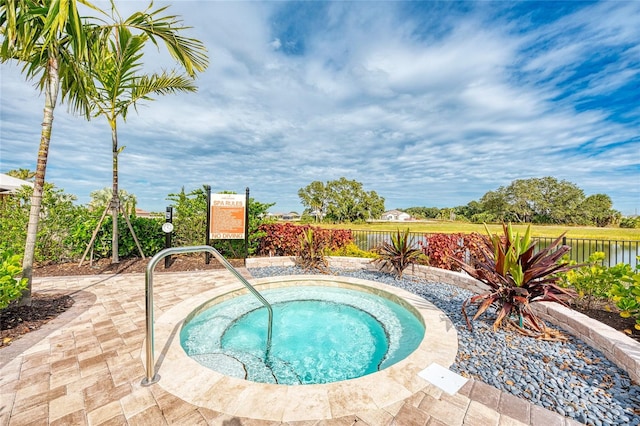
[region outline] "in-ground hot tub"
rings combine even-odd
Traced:
[[[402,360],[416,349],[424,337],[424,325],[421,317],[415,308],[392,294],[381,290],[367,291],[367,287],[350,285],[337,279],[323,282],[323,286],[291,285],[260,291],[273,308],[272,341],[268,340],[268,311],[255,296],[248,294],[224,300],[224,296],[213,299],[193,312],[185,321],[180,334],[181,343],[187,354],[204,366],[227,375],[258,382],[290,385],[327,383],[356,378],[382,370]],[[273,281],[272,286],[280,284]]]
[[[429,384],[417,374],[433,362],[448,368],[453,363],[457,350],[457,333],[446,315],[429,302],[404,290],[372,281],[344,277],[311,275],[276,277],[251,280],[251,284],[260,292],[269,289],[304,286],[325,287],[329,289],[346,288],[387,298],[407,309],[424,325],[424,333],[416,348],[403,359],[378,371],[355,378],[328,383],[297,386],[250,381],[207,368],[187,355],[180,342],[180,333],[184,323],[210,304],[213,299],[220,303],[245,295],[246,289],[230,274],[225,278],[217,277],[212,289],[172,307],[156,320],[156,350],[160,352],[156,366],[161,379],[156,385],[189,403],[233,416],[283,422],[328,419],[385,409],[392,413],[395,404],[424,389]]]

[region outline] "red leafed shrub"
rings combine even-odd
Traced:
[[[455,271],[461,271],[459,264],[454,259],[461,261],[469,261],[473,264],[480,255],[479,245],[483,239],[483,236],[477,233],[467,234],[458,233],[454,234],[434,234],[426,235],[426,243],[419,243],[424,254],[428,256],[430,266]]]
[[[258,251],[258,255],[279,256],[293,256],[297,255],[300,248],[300,240],[306,230],[313,229],[313,237],[320,244],[328,250],[339,250],[354,241],[350,230],[338,229],[325,229],[308,225],[296,225],[288,223],[261,224],[258,230],[266,234],[260,239]]]

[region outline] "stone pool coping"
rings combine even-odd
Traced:
[[[319,276],[288,276],[277,278],[277,283],[273,284],[274,278],[255,279],[250,281],[258,290],[286,285],[320,285],[337,282],[339,287],[369,287],[373,293],[387,292],[406,302],[420,314],[425,325],[425,336],[417,349],[405,359],[381,371],[358,378],[329,384],[292,386],[258,383],[227,376],[206,368],[187,356],[180,344],[179,334],[184,319],[203,304],[216,297],[232,294],[244,288],[240,283],[225,284],[188,299],[166,311],[155,322],[155,336],[157,361],[156,366],[161,378],[157,384],[170,393],[192,404],[235,416],[282,422],[321,420],[356,415],[360,412],[390,407],[424,390],[430,384],[417,374],[434,362],[447,368],[454,362],[457,351],[457,332],[445,314],[429,302],[407,291],[380,283],[345,277]],[[145,359],[144,349],[140,358]]]
[[[640,343],[618,331],[604,324],[581,313],[565,307],[556,303],[546,302],[540,302],[532,305],[540,317],[564,329],[571,334],[603,353],[609,360],[628,373],[634,383],[640,384]],[[463,273],[419,265],[415,265],[405,270],[405,275],[436,282],[441,282],[457,286],[477,293],[487,289],[486,285]],[[348,269],[378,271],[377,266],[371,263],[370,259],[346,257],[328,257],[330,266],[338,268]],[[247,259],[247,268],[253,268],[271,266],[294,266],[292,257],[264,257]]]

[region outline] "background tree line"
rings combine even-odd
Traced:
[[[585,196],[584,191],[574,184],[565,180],[559,181],[552,177],[514,180],[511,184],[486,193],[477,201],[471,201],[467,205],[442,209],[434,207],[413,207],[402,210],[417,218],[430,219],[464,220],[477,223],[488,222],[510,222],[552,224],[571,224],[603,227],[618,224],[624,227],[635,227],[637,220],[622,218],[621,213],[613,209],[611,198],[605,194],[597,194]]]
[[[551,177],[514,180],[511,184],[486,193],[478,200],[474,200],[463,206],[442,208],[434,207],[414,207],[399,209],[418,219],[428,219],[470,221],[475,223],[508,222],[594,226],[603,227],[613,225],[630,228],[640,226],[640,221],[636,218],[623,218],[621,213],[613,209],[611,198],[605,194],[597,194],[586,196],[583,190],[573,183]],[[374,191],[365,191],[361,182],[342,178],[328,182],[315,181],[298,190],[299,199],[305,208],[303,219],[338,223],[343,222],[360,222],[379,219],[385,210],[384,199]]]

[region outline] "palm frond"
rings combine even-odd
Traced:
[[[208,65],[208,59],[207,50],[203,43],[196,39],[182,36],[179,31],[191,28],[182,25],[180,19],[174,15],[162,15],[169,6],[161,7],[155,10],[151,10],[153,3],[151,3],[145,12],[136,12],[122,22],[122,25],[139,30],[146,34],[154,44],[158,45],[158,39],[163,41],[168,51],[185,69],[189,76],[194,77],[196,73],[204,71]]]

